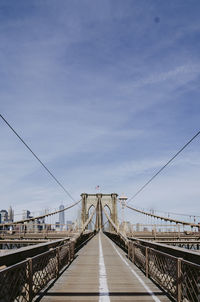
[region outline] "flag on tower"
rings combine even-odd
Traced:
[[[100,186],[98,185],[94,188],[97,190],[101,189],[100,188]]]

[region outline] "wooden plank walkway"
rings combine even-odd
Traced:
[[[77,301],[97,301],[101,302],[120,301],[146,301],[165,302],[170,301],[162,291],[153,283],[134,265],[128,260],[124,252],[102,233],[98,233],[82,250],[80,250],[75,260],[46,293],[38,301],[46,302]]]

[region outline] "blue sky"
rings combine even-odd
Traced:
[[[200,101],[199,97],[200,63],[200,4],[198,0],[182,1],[135,1],[96,1],[51,1],[0,1],[0,111],[76,199],[84,192],[95,192],[96,185],[100,185],[102,193],[117,192],[131,196],[191,137],[199,130]],[[4,124],[0,120],[0,208],[6,208],[11,204],[17,213],[25,209],[36,210],[58,207],[61,202],[66,205],[72,203],[67,197]],[[199,198],[200,194],[199,178],[200,174],[200,143],[199,138],[182,153],[180,157],[157,178],[133,203],[136,207],[153,208],[158,210],[194,213],[200,212]]]

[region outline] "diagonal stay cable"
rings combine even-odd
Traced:
[[[28,145],[14,129],[2,115],[1,113],[0,116],[0,117],[6,124],[14,133],[25,146],[39,162],[43,167],[50,175],[56,182],[72,200],[75,201],[75,200],[68,191],[61,183],[53,174],[47,167],[40,159],[32,150]]]
[[[153,181],[158,175],[159,174],[176,158],[194,139],[200,134],[200,131],[198,131],[182,148],[167,162],[164,166],[159,169],[157,173],[150,178],[149,181],[146,182],[134,195],[130,198],[129,198],[128,202],[129,202],[135,198],[139,193],[143,191],[146,186],[147,188],[147,185]]]
[[[80,233],[80,234],[84,234],[83,233],[89,224],[91,222],[94,215],[97,209],[97,204],[96,206],[93,210],[90,216],[86,221],[82,227],[82,229]]]
[[[120,231],[119,232],[119,227],[115,224],[111,218],[111,216],[110,218],[106,210],[105,211],[105,207],[103,207],[103,211],[106,217],[115,230],[118,235],[122,238],[126,245],[127,243],[128,245],[128,240],[126,236]]]

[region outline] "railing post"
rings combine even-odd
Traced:
[[[181,302],[182,290],[182,279],[181,281],[182,273],[181,267],[182,261],[181,262],[182,258],[177,258],[177,281],[176,279],[177,283],[177,302]]]
[[[135,245],[136,244],[132,243],[132,261],[134,265],[135,259]]]
[[[74,253],[75,243],[76,242],[72,241],[70,243],[70,260],[71,262],[74,258]]]
[[[145,270],[146,274],[146,277],[150,276],[149,275],[149,249],[147,246],[145,249],[145,265],[146,263],[145,267],[146,266]]]
[[[58,279],[60,268],[60,264],[59,251],[59,247],[57,247],[56,250],[56,276]]]
[[[131,241],[129,241],[128,244],[128,259],[130,259],[131,249]]]
[[[70,247],[70,243],[69,242],[67,246],[68,252],[68,265],[70,263],[71,255]]]
[[[28,260],[28,276],[29,292],[29,297],[28,301],[31,302],[33,298],[33,272],[32,259],[30,258],[26,259]]]

